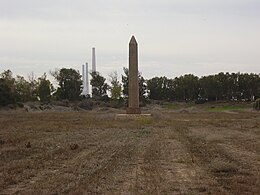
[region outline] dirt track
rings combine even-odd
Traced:
[[[13,113],[3,112],[0,116],[0,194],[103,194],[260,194],[260,113],[242,112],[234,114],[226,113],[178,113],[162,111],[155,114],[150,118],[145,118],[118,120],[113,119],[115,114],[87,112],[81,113],[77,112],[63,113]],[[80,147],[71,151],[70,144],[76,144]],[[31,147],[25,147],[30,142]]]

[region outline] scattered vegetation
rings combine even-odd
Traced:
[[[53,95],[57,100],[60,100],[67,99],[71,101],[80,100],[80,96],[82,91],[82,82],[80,72],[75,70],[70,68],[71,69],[62,68],[62,69],[52,72],[52,76],[58,81],[59,85],[59,86]]]
[[[163,105],[163,107],[169,109],[173,109],[174,110],[179,108],[180,107],[176,104],[172,103],[167,103]]]
[[[37,90],[40,101],[45,103],[49,103],[51,100],[51,94],[54,90],[54,89],[50,81],[46,79],[47,77],[46,72],[42,77],[38,78],[38,84],[39,82]]]
[[[117,72],[114,72],[109,75],[111,84],[111,86],[109,86],[110,94],[111,92],[111,99],[114,100],[119,100],[122,96],[122,86],[119,80],[118,81],[118,77]]]
[[[207,101],[217,101],[221,100],[228,101],[253,101],[260,96],[260,74],[234,73],[225,73],[221,72],[221,73],[214,75],[204,76],[200,78],[191,74],[186,75],[178,77],[172,79],[165,77],[157,77],[147,80],[148,98],[158,100],[183,101],[188,102],[192,101],[196,101],[198,103],[203,103]]]
[[[260,110],[260,98],[259,98],[254,102],[253,107],[255,110]]]
[[[78,105],[78,107],[79,107],[86,110],[92,110],[94,107],[94,101],[90,99],[85,99],[81,101]]]
[[[175,102],[194,102],[197,104],[201,104],[212,101],[242,101],[240,102],[253,101],[260,97],[260,74],[224,73],[222,72],[215,75],[204,76],[200,78],[194,75],[189,74],[172,79],[165,77],[156,77],[146,80],[139,74],[139,90],[140,106],[144,106],[152,101]],[[72,69],[63,68],[50,73],[58,83],[58,87],[55,89],[45,73],[40,77],[37,80],[34,75],[30,74],[27,80],[23,77],[18,75],[14,78],[10,69],[0,74],[0,106],[5,106],[9,104],[14,104],[18,102],[22,103],[30,101],[40,101],[43,103],[48,103],[54,100],[67,100],[71,102],[83,100],[82,91],[82,80],[79,71]],[[107,83],[105,78],[98,72],[91,73],[92,99],[106,103],[109,103],[111,107],[119,108],[127,104],[128,98],[128,78],[129,70],[124,67],[121,83],[116,72],[109,74],[111,86]],[[175,109],[174,105],[169,104],[165,106],[171,109]],[[254,108],[259,109],[257,100]],[[108,89],[110,93],[108,97]],[[90,98],[88,95],[86,98]]]
[[[104,99],[105,101],[105,98],[103,97],[107,96],[108,85],[105,81],[107,80],[98,72],[92,72],[91,74],[92,78],[90,83],[92,86],[92,97],[95,99],[99,100]]]
[[[247,107],[240,105],[224,105],[222,106],[213,106],[209,108],[209,111],[214,111],[218,112],[225,111],[236,111],[245,109]]]

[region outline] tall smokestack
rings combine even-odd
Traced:
[[[85,85],[85,76],[84,63],[82,66],[82,76],[83,84],[82,82],[83,85],[83,89]]]
[[[96,72],[96,58],[95,53],[95,49],[93,46],[92,51],[92,72]]]
[[[83,95],[87,96],[89,93],[89,85],[88,70],[88,63],[87,63],[84,65],[83,63],[82,68],[82,74],[83,86],[82,95]]]
[[[83,86],[82,95],[87,95],[86,89],[86,85],[85,72],[85,66],[83,63],[82,68],[82,76],[83,84],[82,82]]]
[[[89,91],[89,84],[88,71],[88,63],[86,63],[86,73],[85,77],[86,89],[86,94],[90,94]]]

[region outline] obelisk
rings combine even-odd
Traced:
[[[138,45],[134,36],[132,36],[132,37],[129,44],[129,79],[128,88],[129,90],[127,114],[141,114],[141,110],[139,107],[139,90],[138,71]]]

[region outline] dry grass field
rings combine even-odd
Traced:
[[[46,111],[42,112],[0,111],[0,194],[152,194],[260,194],[260,113],[247,110],[228,111],[190,110],[179,111],[164,108],[145,110],[152,113],[152,117],[147,117],[115,119],[115,114],[123,111],[107,110],[76,112],[60,112]]]

